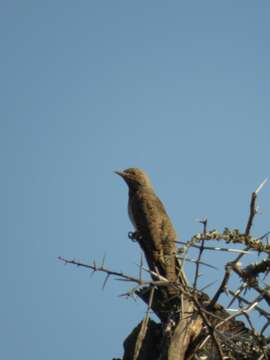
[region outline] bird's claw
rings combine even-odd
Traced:
[[[140,240],[141,237],[138,231],[134,231],[136,232],[129,232],[128,234],[128,238],[132,240],[132,241],[136,241]]]

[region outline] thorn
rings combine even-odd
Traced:
[[[204,217],[201,221],[200,219],[200,223],[204,225],[206,224],[208,220],[207,221],[207,217]]]
[[[101,267],[103,268],[104,264],[105,264],[106,254],[107,253],[105,253],[102,259],[102,263]]]
[[[115,280],[125,282],[130,282],[130,280],[129,279],[119,278],[115,278]]]
[[[201,219],[195,219],[195,222],[202,223],[200,224],[205,224],[207,221],[207,217],[205,217]]]
[[[213,281],[215,282],[212,282],[208,284],[201,289],[199,290],[202,292],[206,290],[208,288],[215,284],[217,281]]]
[[[189,262],[195,263],[196,264],[200,264],[216,270],[218,270],[218,268],[212,265],[202,261],[196,260],[195,260],[191,258],[186,257],[185,260]],[[178,255],[179,256],[175,256],[179,259],[182,260],[184,260],[184,258]]]
[[[268,180],[268,178],[264,179],[260,185],[259,185],[255,191],[256,196],[257,195],[267,182]]]
[[[143,255],[141,252],[140,260],[139,275],[139,279],[141,282],[142,278],[143,264]]]
[[[103,291],[105,287],[108,280],[110,276],[110,274],[107,274],[105,279],[103,283],[102,289]]]
[[[269,243],[269,239],[268,236],[270,233],[270,232],[266,232],[266,233],[262,235],[262,236],[257,239],[259,240],[263,240],[265,237],[267,241],[267,243]]]

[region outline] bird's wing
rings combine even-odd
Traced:
[[[162,247],[161,242],[173,242],[175,248],[176,235],[175,231],[171,222],[162,203],[156,195],[152,192],[141,191],[136,193],[131,201],[131,210],[133,214],[134,221],[136,224],[137,229],[141,234],[144,237],[149,241],[153,242],[154,248],[158,250]]]
[[[132,197],[130,206],[137,229],[141,237],[139,242],[144,252],[151,270],[157,269],[160,274],[167,277],[171,281],[175,281],[177,276],[176,259],[176,233],[163,205],[157,196],[152,192],[138,192]]]

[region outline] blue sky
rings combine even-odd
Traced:
[[[87,271],[62,265],[56,258],[60,255],[85,261],[100,260],[106,252],[107,266],[137,275],[140,252],[136,244],[127,239],[127,233],[132,229],[126,213],[127,187],[112,171],[137,166],[148,172],[158,194],[164,202],[182,240],[187,240],[201,228],[194,220],[208,215],[210,228],[237,227],[243,230],[247,218],[250,194],[265,177],[269,176],[269,82],[270,78],[269,15],[269,1],[199,1],[193,2],[165,1],[25,1],[7,1],[2,4],[0,25],[1,49],[1,154],[2,162],[1,191],[2,242],[1,281],[2,289],[0,334],[2,341],[0,357],[7,360],[26,359],[110,359],[122,355],[122,340],[144,316],[145,308],[142,304],[117,296],[128,290],[129,285],[111,281],[102,292],[103,276],[97,274],[91,279]],[[260,195],[260,206],[263,212],[256,220],[254,235],[260,235],[269,230],[270,192],[268,184]],[[218,273],[201,279],[203,285],[209,278],[220,279],[222,266]],[[222,255],[212,261],[220,263]]]

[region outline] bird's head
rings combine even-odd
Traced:
[[[129,168],[123,171],[115,171],[116,174],[122,177],[127,184],[129,188],[129,189],[136,190],[142,188],[152,189],[152,187],[151,182],[149,178],[143,170],[136,168]]]

